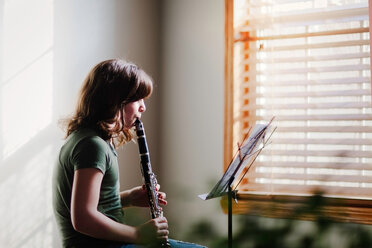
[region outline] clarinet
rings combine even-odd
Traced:
[[[135,122],[135,126],[138,144],[142,175],[146,190],[152,219],[160,217],[163,217],[163,212],[159,204],[158,199],[158,195],[156,191],[156,187],[157,183],[156,176],[152,171],[149,153],[144,128],[142,123],[138,118]],[[161,247],[170,247],[170,243],[167,239],[165,242],[161,244]]]

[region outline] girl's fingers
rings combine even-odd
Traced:
[[[158,197],[159,203],[163,205],[167,205],[167,201],[165,200],[166,198],[166,194],[163,192],[158,192]]]
[[[158,192],[158,199],[161,200],[165,200],[166,198],[166,194],[163,192]]]
[[[164,217],[160,217],[154,220],[156,220],[156,225],[158,230],[161,230],[168,229],[168,223],[166,218]]]
[[[163,199],[159,199],[159,203],[163,205],[167,205],[167,201]]]
[[[168,230],[160,230],[162,231],[158,231],[158,237],[163,238],[168,238],[169,232]]]

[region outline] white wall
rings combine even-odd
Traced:
[[[178,232],[199,219],[211,219],[218,226],[226,225],[226,220],[219,206],[219,200],[203,201],[196,196],[202,193],[208,193],[222,174],[223,162],[223,155],[224,63],[224,0],[165,0],[163,8],[162,22],[163,38],[162,44],[161,105],[162,112],[161,135],[161,163],[164,168],[162,172],[162,181],[168,193],[169,205],[167,212],[170,219],[171,232]]]
[[[82,81],[92,66],[103,59],[118,57],[130,60],[140,65],[154,78],[156,85],[154,94],[148,102],[144,122],[148,138],[153,166],[163,190],[168,193],[169,206],[164,209],[169,220],[173,238],[187,230],[188,225],[203,216],[224,224],[225,218],[215,200],[204,202],[197,198],[198,194],[209,191],[222,172],[223,150],[223,0],[50,0],[0,0],[0,169],[0,247],[59,247],[60,242],[56,232],[52,214],[50,181],[53,165],[63,140],[63,134],[56,124],[59,119],[71,113]],[[136,144],[130,144],[119,151],[119,160],[121,168],[121,185],[123,189],[141,183]]]

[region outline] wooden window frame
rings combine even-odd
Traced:
[[[290,217],[293,210],[306,204],[311,199],[312,195],[261,195],[253,193],[243,192],[237,192],[237,202],[233,202],[233,214],[247,214],[256,215],[273,218],[285,218]],[[226,170],[233,156],[233,127],[234,77],[234,51],[233,47],[234,41],[233,12],[234,4],[234,0],[225,0],[225,107],[224,130],[224,169]],[[353,199],[324,197],[322,213],[336,221],[366,224],[372,224],[372,201],[363,199]],[[297,219],[312,220],[317,216],[311,215],[296,216]],[[222,198],[221,203],[222,209],[227,213],[227,198]],[[369,0],[369,18],[371,24],[372,22],[372,0]],[[370,25],[370,34],[372,34],[372,25]],[[371,47],[372,49],[372,39],[370,39]],[[371,58],[371,66],[372,64],[372,55]]]

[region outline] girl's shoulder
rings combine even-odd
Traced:
[[[84,149],[95,150],[106,150],[110,147],[109,146],[108,142],[101,138],[98,134],[94,129],[87,128],[83,128],[77,130],[73,132],[68,136],[64,146],[67,148],[68,146],[68,150],[73,151],[77,149],[78,147],[78,150]]]

